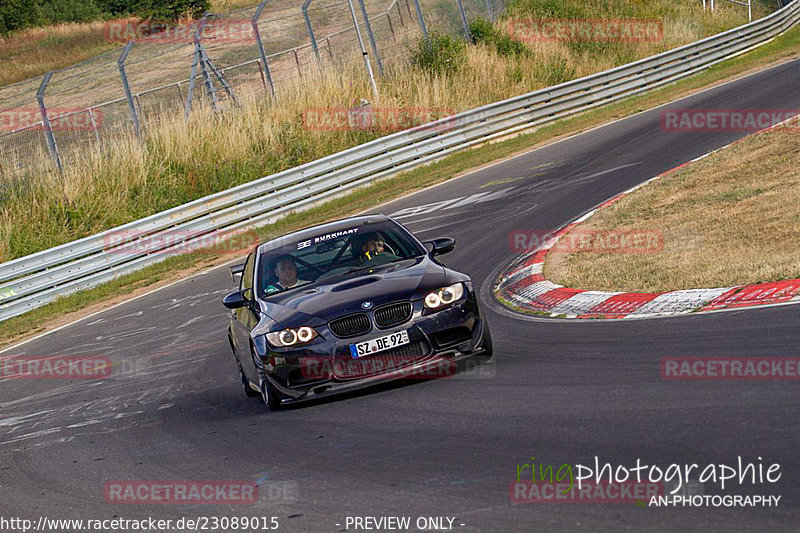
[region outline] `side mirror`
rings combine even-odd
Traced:
[[[241,276],[245,266],[245,262],[240,264],[231,266],[229,268],[232,280],[234,283],[238,283]],[[237,276],[239,277],[237,280]]]
[[[227,295],[223,300],[223,304],[226,308],[231,309],[237,309],[246,306],[250,301],[245,297],[244,292],[246,291],[237,291]]]
[[[451,252],[454,249],[456,242],[454,239],[447,237],[443,237],[424,242],[423,245],[430,245],[430,250],[429,252],[432,256],[441,255]]]

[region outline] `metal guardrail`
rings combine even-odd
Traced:
[[[768,41],[800,21],[800,1],[796,1],[764,18],[688,45],[606,71],[484,106],[375,140],[282,172],[214,194],[95,235],[0,264],[0,321],[19,315],[62,296],[103,283],[166,258],[169,253],[203,243],[217,235],[267,224],[291,212],[304,209],[368,183],[425,164],[459,150],[537,126],[664,85],[698,72]]]

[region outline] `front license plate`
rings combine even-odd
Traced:
[[[352,358],[359,358],[410,343],[407,331],[405,330],[364,342],[351,344],[349,345]]]

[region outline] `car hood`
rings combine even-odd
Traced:
[[[422,256],[385,265],[334,279],[308,285],[260,300],[261,309],[281,327],[297,327],[303,325],[315,326],[337,317],[365,310],[361,306],[366,302],[371,302],[370,310],[383,304],[400,300],[415,300],[423,298],[428,292],[446,285],[446,273],[443,267],[426,256]]]

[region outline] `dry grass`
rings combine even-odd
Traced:
[[[115,43],[109,43],[103,36],[103,21],[88,23],[69,23],[26,30],[5,38],[0,37],[0,86],[4,86],[39,75],[49,70],[55,70],[94,57],[99,54],[120,47]]]
[[[187,126],[181,116],[167,116],[158,121],[150,120],[143,144],[126,137],[106,142],[103,151],[89,150],[73,155],[62,175],[53,172],[48,157],[40,157],[38,167],[29,168],[22,174],[0,167],[0,223],[0,262],[70,241],[335,152],[390,133],[386,131],[323,131],[305,128],[300,118],[305,108],[348,107],[363,97],[373,99],[361,64],[356,62],[321,79],[305,79],[293,89],[283,91],[279,107],[271,105],[261,92],[239,109],[232,109],[213,118],[199,109]],[[379,82],[381,98],[377,106],[390,108],[407,107],[440,109],[442,114],[467,109],[598,71],[690,41],[745,21],[746,11],[722,8],[713,17],[698,8],[699,2],[662,0],[641,6],[640,17],[655,16],[658,9],[665,9],[665,41],[658,43],[607,43],[588,48],[564,43],[538,43],[528,56],[503,56],[485,45],[468,47],[466,64],[451,77],[434,77],[404,64],[395,64]],[[670,29],[674,24],[681,28],[674,36]],[[588,7],[600,9],[596,1]]]
[[[661,231],[663,235],[663,251],[656,253],[631,254],[615,253],[575,252],[548,259],[545,264],[545,276],[554,282],[571,287],[596,290],[657,292],[692,288],[715,287],[800,278],[800,132],[796,127],[756,135],[650,184],[589,219],[593,230],[619,230],[632,229]]]

